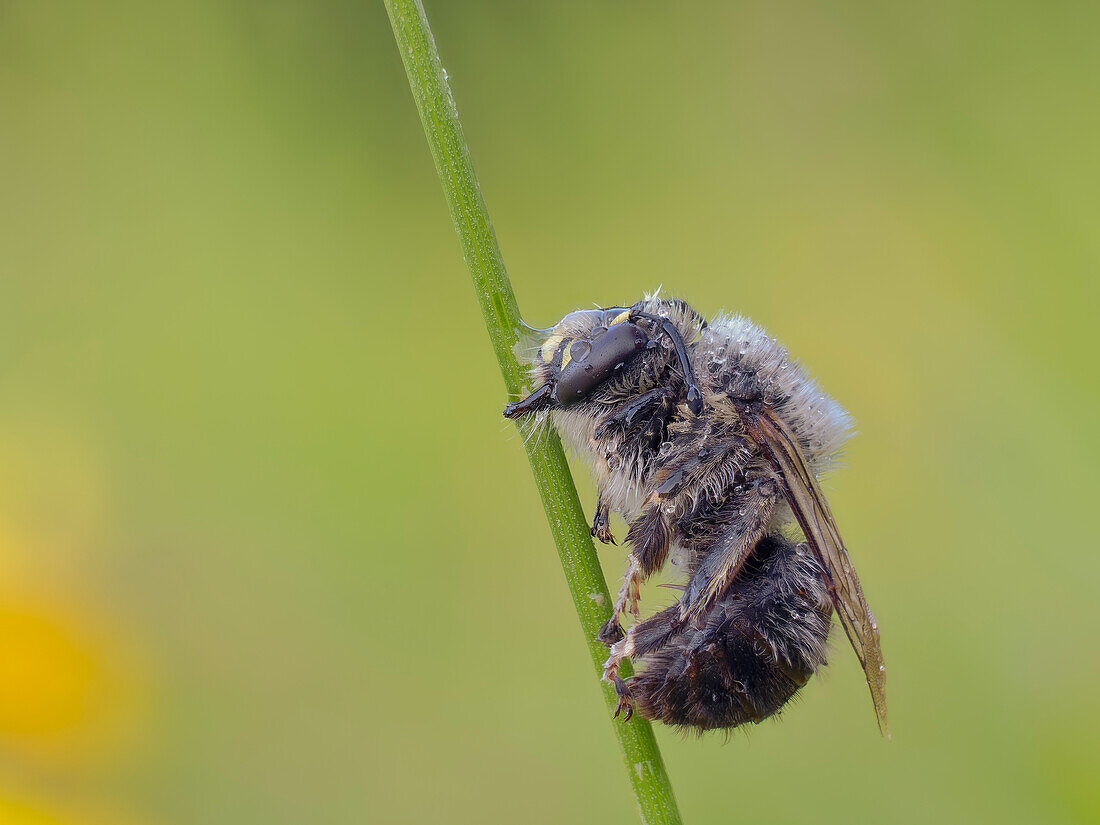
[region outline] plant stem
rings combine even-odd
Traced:
[[[520,314],[473,167],[453,98],[420,0],[384,0],[459,240],[509,394],[519,397],[527,384],[527,371],[514,352],[520,325]],[[611,601],[569,467],[557,435],[551,432],[547,438],[525,438],[527,453],[596,673],[600,675],[607,650],[595,639],[599,628],[610,616]],[[649,722],[636,716],[627,723],[612,721],[643,822],[649,825],[681,823],[674,796]],[[613,688],[601,682],[609,714],[618,701]]]

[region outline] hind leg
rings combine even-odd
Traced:
[[[608,682],[615,687],[619,699],[614,714],[615,718],[625,711],[624,721],[628,721],[634,713],[633,701],[629,685],[630,680],[625,680],[620,677],[619,672],[620,665],[623,660],[633,655],[635,639],[640,623],[635,622],[622,638],[610,646],[610,655],[604,665],[603,680]]]
[[[679,631],[679,605],[673,605],[643,621],[635,622],[623,638],[611,646],[611,655],[605,663],[604,680],[614,685],[619,698],[619,702],[615,712],[615,717],[625,710],[624,721],[628,720],[633,713],[634,702],[630,687],[635,678],[624,680],[617,673],[622,660],[648,654],[665,646]]]

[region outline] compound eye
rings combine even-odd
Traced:
[[[645,347],[648,340],[646,333],[633,323],[620,323],[610,329],[596,341],[580,340],[573,342],[566,351],[555,391],[555,401],[563,404],[573,402],[585,397],[596,387],[622,368]]]

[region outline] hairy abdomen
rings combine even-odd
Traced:
[[[647,718],[701,729],[730,728],[749,722],[758,722],[779,710],[824,662],[832,611],[824,586],[824,572],[808,550],[776,534],[763,538],[735,581],[697,626],[676,628],[677,605],[643,622],[636,633],[634,660],[639,669],[629,686],[638,711]]]

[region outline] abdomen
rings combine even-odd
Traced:
[[[777,534],[763,538],[735,581],[698,626],[675,628],[677,605],[647,620],[638,628],[634,660],[639,672],[629,683],[637,711],[647,718],[701,729],[730,728],[749,722],[758,722],[780,710],[824,662],[832,610],[824,586],[824,572],[806,547],[794,545]]]

